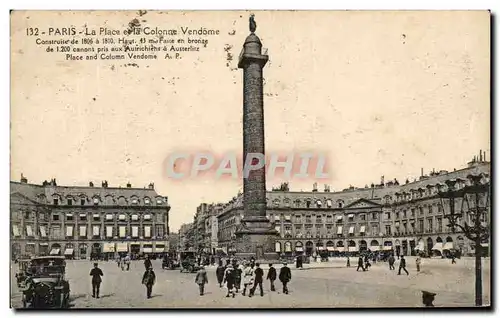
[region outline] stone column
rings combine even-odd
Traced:
[[[258,156],[265,156],[264,135],[263,82],[263,74],[262,70],[268,60],[267,52],[262,53],[262,45],[260,39],[255,34],[256,25],[252,15],[250,19],[250,34],[246,39],[239,60],[238,67],[243,69],[243,153],[244,165],[254,165],[258,164]],[[251,171],[248,175],[243,174],[243,194],[244,216],[236,231],[236,254],[241,257],[270,258],[278,257],[274,251],[277,232],[266,217],[266,192],[265,163],[263,168]],[[254,153],[257,158],[247,163],[247,155]]]

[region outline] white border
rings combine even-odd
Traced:
[[[10,32],[9,9],[36,9],[43,10],[56,9],[63,10],[67,9],[78,10],[89,9],[96,10],[100,9],[115,10],[164,9],[179,10],[183,9],[214,10],[254,10],[259,9],[330,10],[448,10],[480,10],[489,9],[497,15],[500,11],[500,0],[450,1],[422,0],[402,1],[375,1],[365,0],[337,1],[333,3],[315,0],[301,1],[292,0],[284,1],[280,4],[265,0],[256,0],[241,2],[231,1],[193,1],[185,0],[176,2],[156,1],[143,0],[139,1],[122,1],[111,3],[106,3],[101,0],[88,0],[79,2],[57,1],[17,1],[2,1],[1,28],[1,36],[4,44],[0,52],[2,87],[3,107],[0,107],[0,116],[3,122],[1,126],[0,145],[3,150],[1,158],[1,177],[4,182],[0,183],[4,218],[8,220],[9,202],[9,191],[10,151],[9,126],[10,110],[9,91],[10,75],[9,71],[10,65],[9,55],[10,57],[9,36]],[[6,260],[0,263],[0,268],[6,280],[9,272],[9,239],[10,228],[7,222],[3,222],[4,231],[0,231],[2,238],[2,254]],[[10,293],[8,284],[3,284],[1,291],[1,298],[3,306],[1,307],[2,317],[13,317],[14,313],[10,308]],[[122,316],[122,313],[89,312],[80,316],[86,317],[105,316]],[[267,313],[258,312],[259,316],[267,316],[273,315],[291,316],[292,312],[275,313],[277,312]],[[368,314],[372,316],[387,316],[387,312],[374,313],[368,312],[358,312],[354,315]],[[348,313],[337,312],[331,313],[324,312],[317,315],[324,315],[347,316]],[[493,89],[499,92],[499,85],[496,81]],[[179,316],[182,313],[168,312],[168,315]],[[203,316],[221,314],[200,312]],[[497,228],[499,216],[495,216],[495,227]],[[495,35],[495,42],[498,43],[498,27]],[[414,316],[421,317],[422,313],[414,312]],[[312,313],[300,312],[299,315],[309,315]],[[41,313],[36,313],[25,316],[43,315]],[[500,122],[496,113],[495,122]],[[498,62],[494,70],[498,73]],[[494,24],[498,25],[498,15]],[[495,202],[499,202],[496,195],[495,191]],[[235,312],[228,312],[229,315],[235,315]],[[133,316],[139,316],[139,313],[132,313]],[[397,316],[402,314],[398,312],[393,313]],[[495,255],[498,250],[495,243]],[[429,314],[424,315],[438,315],[439,313]],[[498,304],[496,297],[493,302]]]

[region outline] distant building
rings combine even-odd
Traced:
[[[118,254],[159,254],[169,249],[169,214],[170,208],[167,197],[159,195],[151,182],[147,188],[133,188],[130,183],[124,188],[108,187],[107,181],[103,182],[101,187],[95,187],[91,181],[88,187],[74,186],[57,186],[55,178],[41,185],[29,184],[27,179],[22,177],[21,182],[10,182],[11,243],[11,258],[36,255],[63,255],[74,258],[82,258],[96,257],[107,258],[114,257]]]
[[[490,162],[475,159],[465,168],[460,170],[433,172],[426,176],[422,175],[418,180],[401,184],[396,180],[378,184],[363,188],[350,187],[341,191],[330,191],[330,187],[325,187],[325,192],[318,192],[316,184],[312,192],[290,192],[287,185],[267,192],[267,216],[280,234],[276,239],[275,248],[276,253],[292,256],[297,255],[337,255],[343,252],[360,252],[368,250],[391,250],[400,255],[415,255],[417,250],[438,254],[446,253],[452,249],[460,250],[465,254],[473,253],[473,246],[460,232],[452,233],[444,216],[444,210],[437,195],[439,187],[443,188],[447,179],[462,179],[456,186],[463,187],[467,182],[467,175],[482,173],[490,175]],[[235,231],[243,215],[243,196],[239,195],[223,206],[223,211],[218,216],[218,246],[232,254],[234,250]],[[462,223],[471,216],[466,216],[461,221]],[[490,222],[489,217],[483,222]],[[484,242],[484,246],[488,246],[488,242]]]

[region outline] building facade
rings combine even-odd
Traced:
[[[312,192],[291,192],[286,189],[267,192],[267,217],[274,225],[279,234],[275,242],[276,253],[292,256],[301,254],[310,255],[337,255],[343,252],[362,252],[366,250],[379,251],[390,250],[400,255],[414,255],[419,251],[435,254],[441,254],[452,249],[460,250],[465,254],[473,254],[473,243],[467,240],[462,233],[452,231],[445,216],[446,213],[437,192],[446,190],[446,180],[457,180],[457,189],[467,185],[467,176],[471,174],[490,174],[490,163],[476,160],[469,163],[467,168],[451,172],[445,171],[433,172],[414,181],[401,184],[396,180],[363,188],[351,187],[338,192],[331,192],[327,187],[323,193],[314,188]],[[223,211],[218,217],[218,245],[231,253],[234,249],[235,231],[243,216],[243,196],[238,196],[223,206]],[[461,203],[455,201],[455,209],[459,212]],[[465,215],[460,221],[470,220],[470,216]],[[482,222],[489,224],[490,220],[487,216]],[[488,246],[488,242],[484,242],[484,246]]]
[[[10,182],[11,238],[11,258],[36,255],[65,255],[69,257],[83,259],[93,257],[107,258],[128,253],[135,255],[142,254],[162,253],[169,250],[169,214],[170,208],[167,197],[157,194],[152,183],[146,188],[134,188],[129,184],[123,188],[108,187],[107,181],[103,182],[101,187],[95,187],[91,181],[88,187],[70,186],[58,186],[55,179],[41,185],[29,184],[26,178],[22,177],[21,182]]]

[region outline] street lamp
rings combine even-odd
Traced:
[[[444,200],[449,200],[450,214],[445,214],[445,218],[449,221],[448,225],[452,230],[454,234],[457,228],[470,240],[474,242],[475,256],[475,306],[482,306],[482,295],[481,242],[489,239],[490,233],[489,224],[482,224],[489,210],[490,183],[489,176],[482,173],[478,175],[471,175],[467,176],[471,184],[463,187],[456,188],[456,183],[462,184],[461,180],[447,180],[446,183],[448,188],[447,191],[441,191],[438,193],[444,210],[445,204]],[[462,198],[460,214],[455,213],[455,198]],[[471,224],[470,226],[466,217],[461,225],[459,218],[464,214],[469,217]]]

